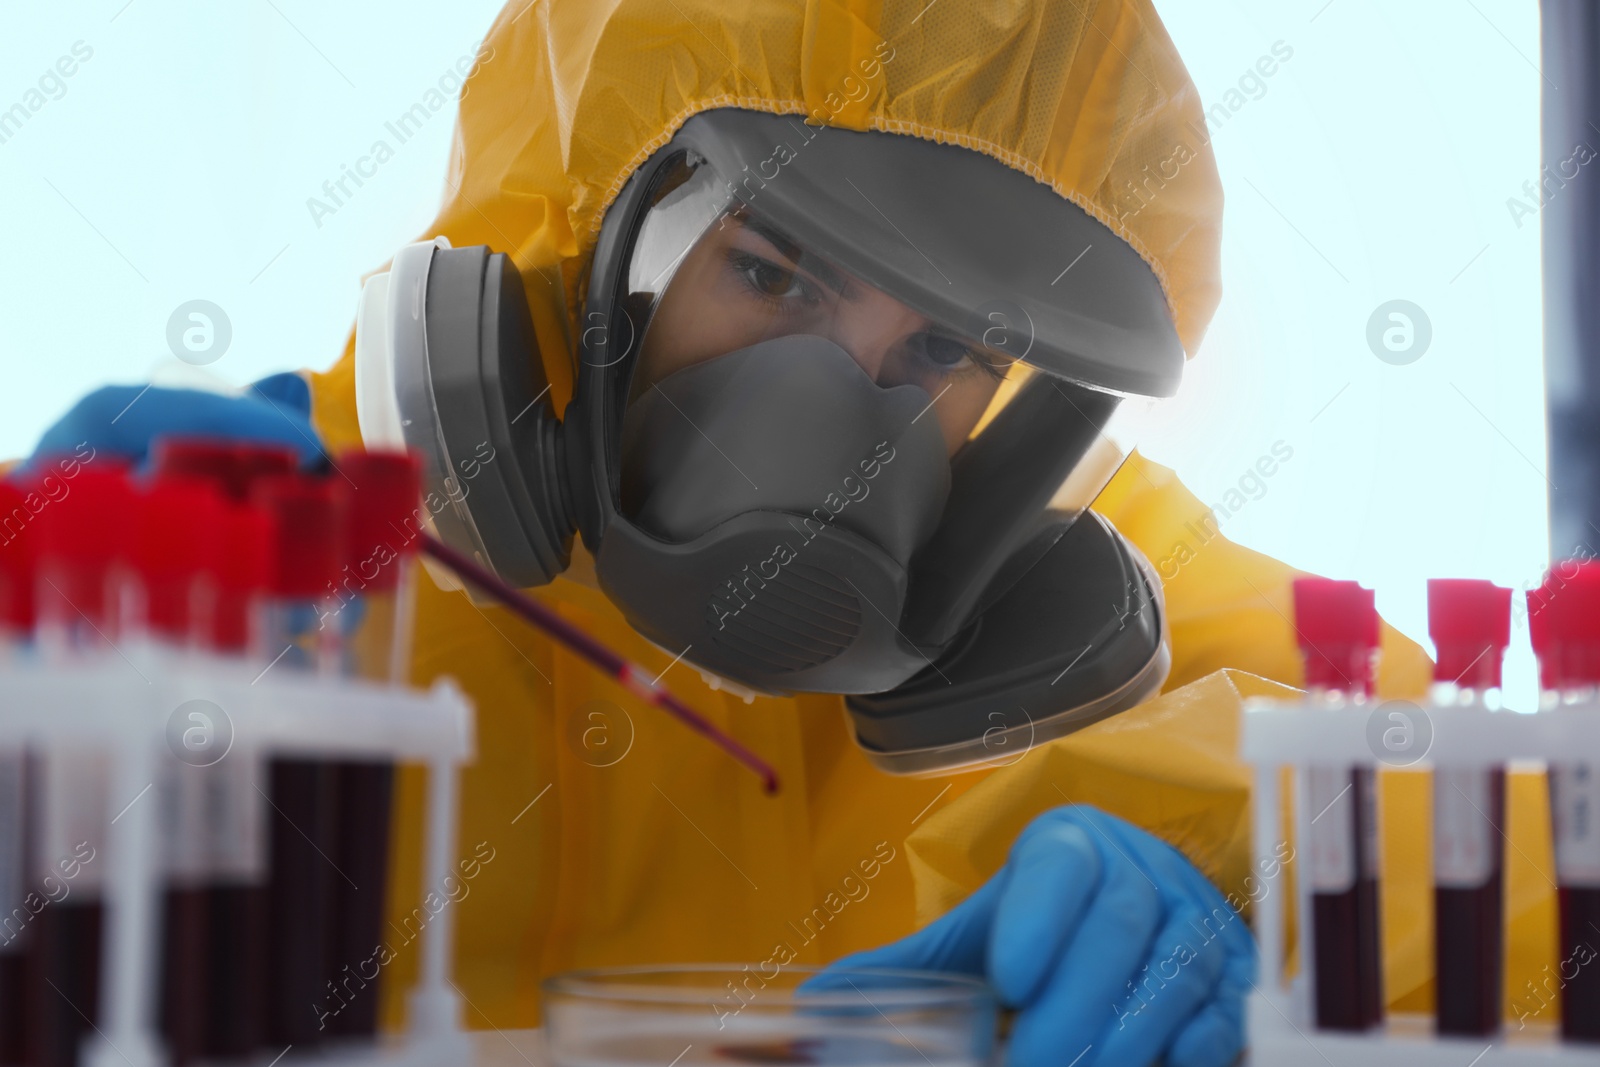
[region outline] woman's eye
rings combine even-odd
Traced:
[[[966,343],[954,338],[924,332],[913,336],[911,343],[913,351],[919,356],[942,368],[952,368],[968,360],[972,354],[970,348]]]
[[[741,255],[735,261],[736,268],[751,288],[764,297],[776,299],[809,298],[811,294],[808,284],[794,271],[786,269],[760,257]]]

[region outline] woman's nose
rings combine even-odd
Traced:
[[[890,353],[904,338],[922,328],[924,318],[893,298],[864,286],[858,286],[857,292],[837,303],[827,336],[846,350],[873,380],[883,384],[883,375]]]

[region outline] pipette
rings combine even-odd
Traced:
[[[650,677],[644,668],[627,660],[563,619],[553,611],[517,590],[470,558],[424,532],[420,534],[422,551],[498,600],[515,614],[549,634],[641,698],[675,716],[686,725],[707,737],[744,765],[762,777],[765,791],[773,795],[780,788],[776,771],[768,764],[681,701]]]

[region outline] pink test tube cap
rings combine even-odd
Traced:
[[[1600,685],[1600,561],[1566,561],[1552,566],[1541,585],[1527,594],[1530,637],[1540,664],[1541,687],[1548,690]]]
[[[1306,686],[1369,694],[1373,681],[1373,655],[1378,646],[1379,628],[1374,592],[1356,582],[1313,577],[1300,577],[1292,583],[1297,640],[1304,656]]]
[[[1438,652],[1433,679],[1474,688],[1496,688],[1501,685],[1503,655],[1510,642],[1511,590],[1486,580],[1470,579],[1430,579],[1427,584],[1429,632]]]

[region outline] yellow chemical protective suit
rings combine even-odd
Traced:
[[[839,696],[741,699],[716,691],[636,634],[593,584],[591,559],[578,545],[571,572],[535,594],[565,617],[654,671],[689,703],[777,766],[785,788],[770,798],[746,769],[506,614],[422,583],[414,678],[457,677],[477,706],[480,755],[465,777],[460,849],[475,859],[457,892],[457,978],[472,1026],[534,1026],[540,978],[576,966],[703,960],[824,962],[901,937],[940,914],[997,870],[1014,836],[1037,814],[1068,801],[1093,803],[1174,843],[1226,891],[1237,890],[1249,866],[1248,773],[1234,758],[1241,697],[1297,683],[1301,672],[1289,621],[1291,568],[1226,542],[1206,509],[1167,470],[1133,457],[1095,506],[1163,570],[1173,643],[1173,668],[1164,698],[1031,752],[1009,768],[926,779],[898,779],[876,771],[852,743]],[[601,217],[631,172],[696,112],[730,105],[965,145],[1046,183],[1119,233],[1159,275],[1185,349],[1193,354],[1219,298],[1220,188],[1197,93],[1148,0],[908,0],[514,0],[496,20],[464,89],[443,208],[426,234],[509,253],[522,273],[557,410],[570,400],[582,294]],[[1430,972],[1424,794],[1413,780],[1385,791],[1390,835],[1388,896],[1391,994],[1422,1004]],[[385,1015],[392,1024],[416,960],[419,782],[402,780]],[[340,363],[314,378],[314,422],[332,448],[357,444],[351,346]],[[1421,693],[1430,665],[1418,647],[1385,626],[1380,685],[1390,695]],[[1512,888],[1513,906],[1549,908],[1529,895],[1527,871]]]

